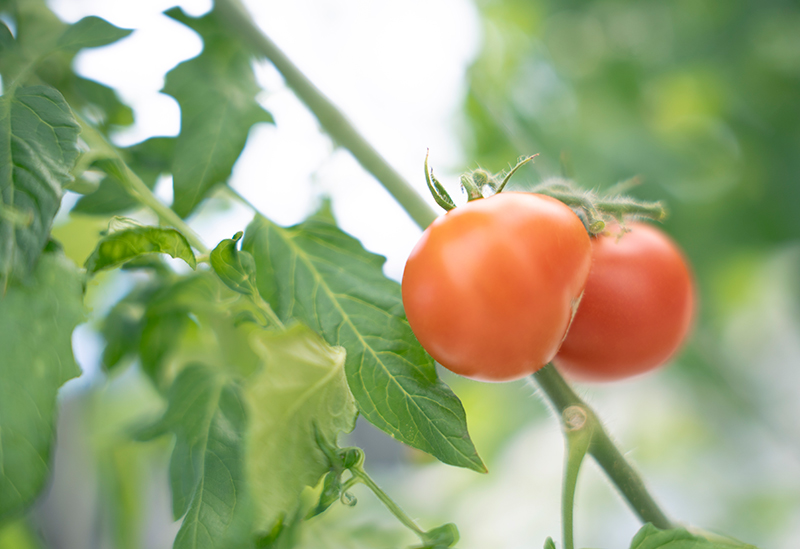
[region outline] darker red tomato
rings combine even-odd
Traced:
[[[631,231],[620,236],[618,226],[611,233],[592,239],[593,261],[585,292],[568,333],[554,361],[557,367],[571,377],[582,380],[604,381],[624,378],[651,370],[667,362],[677,351],[689,332],[695,307],[695,293],[693,279],[684,256],[675,243],[660,230],[647,224],[635,223],[629,226]]]
[[[469,202],[448,212],[430,225],[409,257],[402,281],[403,302],[410,325],[423,347],[441,364],[457,374],[486,381],[505,381],[521,378],[536,371],[553,358],[563,338],[572,314],[573,306],[583,289],[591,263],[591,244],[584,226],[572,210],[559,201],[542,195],[522,193],[503,193],[492,197]]]

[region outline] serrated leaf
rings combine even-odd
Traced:
[[[345,349],[330,346],[306,326],[296,325],[284,332],[259,331],[253,335],[252,342],[254,349],[264,362],[264,367],[246,381],[245,390],[251,424],[248,429],[247,462],[259,529],[266,529],[282,517],[293,517],[297,510],[302,490],[307,486],[316,486],[324,474],[328,472],[330,464],[317,443],[317,435],[335,443],[340,433],[350,431],[355,427],[356,406],[347,384],[344,368]]]
[[[17,3],[15,7],[16,38],[7,34],[0,60],[0,67],[5,81],[10,82],[16,78],[22,70],[34,63],[34,72],[19,84],[34,83],[44,83],[58,89],[75,111],[80,113],[102,131],[106,132],[112,126],[125,126],[133,123],[133,110],[122,103],[114,90],[100,83],[80,77],[72,69],[73,61],[79,47],[91,47],[108,44],[115,39],[126,35],[129,31],[111,26],[96,18],[87,18],[71,26],[61,22],[42,0]],[[68,49],[59,48],[57,41],[71,35]],[[109,25],[99,36],[91,37],[87,31],[99,31],[105,25]],[[80,44],[72,39],[80,39]]]
[[[160,175],[170,170],[174,151],[175,138],[165,137],[154,137],[125,149],[120,149],[120,154],[132,171],[138,175],[148,188],[153,189]],[[114,173],[107,173],[100,183],[98,190],[91,194],[81,197],[71,211],[85,214],[104,216],[123,213],[141,206],[140,202],[129,193]],[[102,170],[104,165],[101,161],[97,167]]]
[[[331,345],[341,345],[347,349],[346,371],[348,382],[362,414],[372,423],[401,441],[431,454],[446,463],[484,472],[485,468],[468,435],[464,410],[459,400],[437,376],[433,360],[419,345],[404,316],[399,285],[384,276],[381,269],[385,258],[365,251],[360,243],[327,221],[313,218],[297,226],[284,229],[259,216],[247,228],[243,248],[254,256],[257,268],[257,284],[261,295],[284,321],[297,319],[319,332]]]
[[[231,289],[241,294],[255,296],[259,294],[256,285],[256,267],[252,256],[248,252],[236,250],[237,243],[241,238],[243,233],[239,232],[231,239],[226,239],[220,242],[210,254],[210,262],[212,267],[223,282]]]
[[[632,540],[631,549],[756,549],[754,546],[742,543],[732,539],[723,538],[712,540],[695,535],[682,528],[678,528],[666,530],[660,530],[648,522],[637,533]]]
[[[226,182],[236,161],[244,148],[250,128],[256,123],[273,121],[272,117],[254,100],[259,89],[253,74],[250,56],[239,41],[227,35],[218,23],[215,10],[200,18],[191,18],[177,7],[164,13],[198,32],[204,41],[204,49],[200,55],[179,65],[167,74],[163,92],[174,97],[181,107],[181,132],[177,141],[173,168],[174,210],[183,217],[188,216],[206,196],[214,185]]]
[[[85,48],[93,48],[108,45],[117,41],[131,34],[133,30],[119,28],[101,18],[94,16],[88,16],[69,26],[65,32],[59,37],[56,44],[59,49],[70,51],[76,51]]]
[[[175,434],[176,443],[170,463],[170,481],[173,499],[173,511],[176,519],[183,517],[183,522],[174,543],[174,549],[188,549],[229,547],[247,535],[244,499],[247,489],[243,458],[246,423],[246,411],[240,386],[221,371],[201,365],[193,365],[184,369],[174,382],[169,392],[169,405],[162,419],[139,435],[144,439],[167,433]]]
[[[2,354],[0,361],[0,521],[22,511],[37,497],[50,471],[50,456],[55,427],[56,396],[60,385],[81,373],[73,357],[71,342],[72,331],[83,319],[83,290],[81,277],[73,264],[59,252],[42,254],[30,279],[25,285],[10,284],[4,296],[0,296],[0,347]]]
[[[63,185],[72,180],[70,172],[78,155],[77,140],[79,129],[66,102],[59,92],[46,86],[34,86],[25,88],[14,88],[0,99],[0,214],[6,209],[25,216],[26,223],[16,223],[7,216],[0,215],[0,288],[10,274],[22,279],[32,271],[35,263],[48,239],[50,228],[61,201]]]
[[[101,270],[115,267],[145,254],[162,253],[184,260],[192,269],[196,268],[196,259],[190,245],[184,236],[177,229],[156,227],[138,226],[113,232],[102,238],[94,251],[87,260],[85,266],[89,274],[93,274]],[[111,220],[110,226],[115,222]]]

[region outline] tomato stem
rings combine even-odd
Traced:
[[[631,508],[644,523],[650,522],[656,527],[662,529],[672,528],[671,522],[657,504],[646,488],[643,481],[639,475],[623,456],[605,431],[600,421],[596,421],[592,434],[591,443],[588,451],[616,486]],[[542,390],[559,415],[572,406],[579,406],[592,417],[596,417],[593,411],[574,391],[551,363],[532,375],[533,379]]]
[[[115,175],[122,183],[124,190],[140,203],[154,212],[162,222],[171,226],[180,231],[190,244],[202,254],[208,254],[210,251],[195,231],[168,206],[162,203],[123,160],[117,148],[107,141],[105,137],[76,112],[75,117],[81,127],[81,136],[91,148],[91,154],[96,158],[107,159],[111,163],[106,169],[113,169]]]
[[[231,35],[246,44],[256,55],[268,59],[281,74],[287,84],[297,96],[316,117],[320,124],[335,142],[349,150],[360,164],[381,183],[384,187],[403,207],[420,228],[425,229],[437,216],[436,212],[415,190],[380,154],[358,131],[342,112],[322,93],[254,22],[239,0],[217,0],[214,5],[218,10]]]
[[[574,549],[574,529],[573,525],[574,505],[574,499],[578,475],[585,456],[591,444],[597,420],[591,412],[580,406],[570,406],[563,411],[562,418],[566,444],[566,451],[564,477],[562,497],[562,513],[564,544],[565,549]]]

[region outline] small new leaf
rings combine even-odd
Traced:
[[[708,538],[695,535],[683,528],[678,528],[666,530],[660,530],[648,522],[642,527],[632,540],[631,549],[757,549],[753,546],[728,538],[717,536],[712,540]]]
[[[83,319],[83,289],[81,277],[75,266],[60,252],[42,254],[29,280],[23,285],[11,284],[0,298],[0,408],[0,524],[8,517],[18,515],[35,500],[50,473],[50,459],[55,427],[56,397],[59,387],[68,380],[81,374],[72,354],[71,336],[74,329]]]
[[[131,34],[133,30],[119,28],[96,16],[90,16],[82,19],[67,28],[57,41],[57,48],[68,51],[77,51],[84,48],[93,48],[108,45],[117,41]]]
[[[237,250],[237,243],[242,237],[243,233],[239,231],[233,238],[221,241],[210,254],[210,262],[214,270],[223,282],[230,288],[236,292],[255,297],[259,294],[256,285],[256,267],[252,256],[247,252]]]
[[[93,274],[101,270],[115,267],[145,254],[162,253],[184,260],[192,269],[196,268],[196,259],[190,245],[184,236],[177,229],[143,226],[129,222],[124,218],[113,218],[109,225],[109,233],[101,239],[96,248],[87,260],[85,266],[89,274]]]

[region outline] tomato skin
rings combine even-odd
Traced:
[[[550,361],[556,353],[571,319],[574,303],[582,292],[591,264],[591,243],[581,220],[562,202],[542,195],[510,192],[469,202],[452,210],[432,223],[424,233],[408,259],[402,281],[403,302],[410,325],[423,347],[443,366],[460,375],[485,381],[509,381],[529,375]]]
[[[696,297],[693,279],[686,260],[677,245],[664,233],[655,227],[640,223],[629,224],[631,231],[618,237],[620,227],[613,227],[612,233],[592,238],[593,262],[582,300],[568,333],[554,361],[556,367],[573,379],[589,381],[611,381],[633,376],[654,369],[668,361],[677,351],[689,332],[694,314]]]

